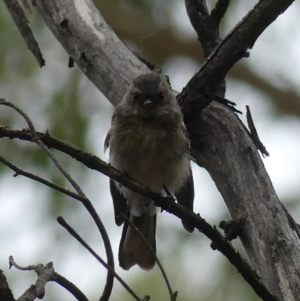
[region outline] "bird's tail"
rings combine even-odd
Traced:
[[[130,269],[134,265],[136,264],[143,269],[148,270],[152,269],[155,264],[155,258],[153,253],[146,244],[132,228],[125,222],[124,225],[120,244],[119,249],[119,263],[122,268],[126,270]],[[156,242],[155,238],[156,226],[156,215],[143,215],[139,217],[134,216],[129,214],[131,221],[144,237],[151,247],[155,253],[156,251]]]

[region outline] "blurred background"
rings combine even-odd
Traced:
[[[103,153],[103,141],[110,124],[113,107],[97,89],[81,73],[77,67],[68,69],[68,55],[54,38],[34,8],[32,15],[28,15],[32,29],[46,61],[46,67],[40,68],[23,41],[4,5],[0,1],[0,96],[16,104],[30,116],[38,131],[43,132],[49,130],[52,135],[70,142],[87,151],[107,161],[108,155]],[[245,104],[249,105],[260,137],[271,156],[263,160],[278,195],[296,220],[300,219],[299,184],[300,150],[300,60],[299,56],[300,40],[299,21],[300,3],[296,2],[263,33],[250,52],[250,58],[241,61],[232,69],[227,78],[227,98],[237,103],[237,108],[245,114]],[[56,223],[56,216],[62,215],[104,259],[105,257],[102,241],[91,218],[78,202],[26,178],[19,176],[14,179],[12,170],[0,165],[0,267],[4,272],[17,299],[36,279],[35,273],[8,269],[8,256],[13,255],[17,263],[24,265],[53,262],[56,270],[75,284],[92,300],[97,300],[104,286],[106,270],[62,228]],[[112,28],[124,42],[169,75],[174,89],[180,91],[203,63],[202,51],[185,12],[184,0],[103,0],[94,2]],[[157,240],[158,255],[169,277],[173,290],[179,290],[178,300],[218,301],[235,300],[251,301],[260,300],[245,281],[221,254],[211,250],[209,240],[199,233],[187,234],[183,229],[179,220],[165,212],[158,215]],[[101,174],[90,170],[67,156],[53,151],[94,204],[107,229],[116,259],[121,230],[114,224],[113,211],[107,178]],[[36,145],[16,140],[1,139],[0,154],[21,168],[37,174],[65,187],[70,187],[50,161]],[[224,219],[229,219],[229,214],[217,189],[205,170],[193,165],[196,191],[195,211],[214,226]],[[128,271],[121,270],[116,262],[118,272],[123,278],[141,297],[147,294],[151,295],[151,300],[166,300],[169,296],[158,267],[148,273],[136,267]],[[242,1],[232,0],[221,27],[221,34],[223,38],[255,4],[254,0]],[[0,124],[19,129],[26,127],[23,119],[9,108],[0,107]],[[75,300],[70,294],[54,283],[48,283],[45,300]],[[133,300],[116,280],[112,300]],[[239,242],[233,244],[246,256]],[[207,1],[210,10],[216,1]],[[245,115],[240,118],[245,121]]]

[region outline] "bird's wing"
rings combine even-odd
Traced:
[[[122,225],[124,221],[124,220],[121,215],[121,213],[127,214],[127,202],[126,198],[122,195],[116,185],[118,185],[116,182],[111,179],[110,180],[110,190],[113,201],[114,210],[115,216],[115,221],[118,226]]]
[[[191,170],[190,174],[187,180],[183,186],[180,191],[175,194],[177,200],[179,204],[193,211],[194,195],[194,188],[193,175]],[[194,226],[190,224],[188,220],[182,220],[182,223],[185,229],[189,232],[193,232],[194,228]]]
[[[104,143],[104,152],[108,149],[111,136],[110,132],[109,130],[105,138]]]
[[[104,152],[109,148],[110,144],[111,134],[111,130],[113,125],[115,121],[115,114],[112,115],[111,123],[111,127],[106,136],[104,142]]]
[[[194,195],[194,184],[192,171],[190,166],[190,173],[185,183],[181,189],[176,193],[175,194],[178,203],[189,209],[193,211]],[[186,148],[187,153],[189,154],[190,146],[190,142],[187,130],[183,122],[182,123],[182,130],[188,139],[189,142],[187,143]],[[193,232],[194,228],[188,221],[182,220],[183,225],[185,229],[189,232]]]

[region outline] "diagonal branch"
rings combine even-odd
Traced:
[[[1,156],[0,157],[0,162],[2,163],[14,171],[15,171],[14,177],[19,176],[17,175],[22,175],[45,185],[60,192],[64,193],[64,194],[69,196],[82,202],[83,202],[87,199],[71,191],[64,187],[62,187],[51,182],[36,175],[29,172],[27,172],[8,161]]]
[[[57,283],[63,287],[68,291],[79,301],[89,301],[85,295],[71,282],[64,277],[59,274],[55,272],[54,273],[54,278],[50,280]]]
[[[33,143],[34,142],[44,151],[58,169],[64,176],[67,180],[74,188],[77,192],[78,194],[84,198],[86,198],[86,197],[79,186],[73,179],[66,171],[60,163],[55,157],[52,153],[39,138],[36,133],[34,126],[30,118],[19,108],[12,103],[7,101],[4,99],[0,98],[0,105],[2,105],[10,107],[19,113],[25,120],[28,125],[31,135]]]
[[[17,173],[13,176],[22,175],[43,184],[60,192],[84,203],[87,199],[71,191],[64,187],[59,186],[51,182],[33,174],[25,171],[19,168],[2,157],[0,155],[0,161],[2,163],[16,172]],[[54,272],[55,277],[51,280],[58,283],[66,289],[79,301],[89,301],[84,294],[72,283],[62,276]],[[108,294],[106,292],[101,300],[106,300]],[[7,294],[7,290],[2,292]],[[20,266],[19,269],[23,269]],[[1,289],[0,291],[0,297],[1,295]]]
[[[263,156],[269,156],[269,152],[266,149],[266,148],[261,141],[259,137],[253,121],[252,116],[250,109],[250,108],[247,104],[246,108],[247,112],[246,116],[248,125],[250,131],[250,135],[254,143]]]
[[[31,137],[31,141],[37,144],[48,156],[59,170],[65,177],[74,188],[77,191],[78,195],[82,197],[81,202],[90,214],[94,221],[98,229],[103,240],[108,263],[109,266],[114,270],[114,261],[113,254],[109,238],[106,230],[99,216],[91,202],[85,195],[79,186],[74,180],[67,172],[60,163],[55,157],[47,146],[43,143],[39,137],[36,132],[33,124],[30,118],[19,108],[13,104],[0,98],[0,105],[8,106],[12,108],[20,114],[25,120],[29,127]],[[101,298],[102,301],[108,300],[111,294],[113,286],[113,274],[108,270],[106,281],[107,279]]]
[[[61,216],[57,218],[58,223],[63,227],[79,242],[100,262],[108,271],[114,275],[114,276],[123,286],[137,301],[142,301],[135,293],[113,269],[91,248],[80,236]],[[99,299],[102,300],[102,299],[103,298]]]
[[[211,12],[211,18],[213,19],[217,26],[219,26],[222,19],[223,18],[230,3],[230,0],[218,0],[214,8]]]
[[[278,0],[260,0],[255,6],[235,27],[226,37],[213,52],[197,74],[192,78],[182,92],[178,97],[179,103],[181,104],[186,123],[191,122],[199,113],[202,109],[206,107],[211,100],[207,99],[204,95],[211,94],[215,94],[220,82],[224,79],[228,72],[239,60],[248,55],[247,51],[252,48],[255,42],[264,30],[295,1],[289,0],[284,1]]]
[[[137,58],[119,39],[101,15],[95,6],[92,0],[57,0],[53,1],[43,0],[32,0],[33,4],[38,10],[49,28],[57,39],[66,50],[68,54],[82,71],[103,93],[114,105],[121,101],[130,82],[141,73],[145,73],[151,70]]]
[[[28,24],[29,23],[23,11],[18,2],[18,0],[3,0],[15,23],[18,28],[19,31],[26,43],[28,48],[32,53],[34,55],[38,62],[40,67],[44,66],[45,64],[45,60],[44,60],[38,44],[34,37],[34,36]],[[30,7],[28,6],[26,1],[23,1],[26,7],[26,8],[30,10]]]
[[[185,4],[186,8],[190,21],[198,36],[198,39],[202,47],[205,59],[206,59],[220,42],[220,38],[219,34],[218,25],[211,17],[208,11],[207,6],[205,0],[185,0]]]
[[[193,27],[198,35],[198,39],[202,47],[205,59],[207,59],[218,45],[221,41],[219,31],[219,22],[218,17],[221,18],[220,13],[220,9],[225,13],[226,9],[223,5],[218,2],[216,5],[215,9],[213,12],[217,15],[209,14],[206,4],[206,0],[185,0],[185,4],[188,16]],[[215,93],[216,95],[224,97],[226,88],[225,76],[224,79],[220,80],[215,88]],[[187,119],[185,116],[185,122]],[[180,103],[180,98],[178,98]]]
[[[157,206],[181,219],[188,220],[198,230],[214,242],[214,248],[219,250],[222,254],[226,256],[231,263],[235,266],[244,278],[251,286],[255,291],[263,300],[274,301],[279,301],[276,297],[272,295],[262,283],[260,278],[257,274],[247,263],[238,252],[236,252],[229,241],[225,238],[213,227],[198,215],[178,204],[174,204],[173,198],[163,197],[164,196],[152,192],[145,186],[119,171],[110,165],[93,155],[85,152],[81,150],[69,143],[52,137],[49,133],[45,134],[38,133],[40,138],[48,147],[52,147],[69,155],[92,169],[97,170],[102,173],[132,190],[153,200]],[[31,136],[28,130],[17,131],[9,129],[8,127],[0,127],[0,137],[18,138],[23,140],[32,141]]]
[[[124,213],[121,213],[122,218],[124,219],[126,223],[128,223],[131,228],[134,232],[138,234],[138,235],[141,239],[147,246],[153,255],[158,266],[162,274],[163,278],[165,281],[170,297],[171,301],[175,301],[177,296],[177,291],[173,292],[169,281],[165,271],[162,266],[156,254],[156,253],[148,242],[139,230],[127,217]]]

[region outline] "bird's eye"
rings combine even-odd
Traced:
[[[141,95],[140,93],[134,93],[133,96],[134,101],[135,100],[139,100]]]
[[[159,92],[158,91],[157,96],[159,99],[164,99],[165,95],[163,92]]]

